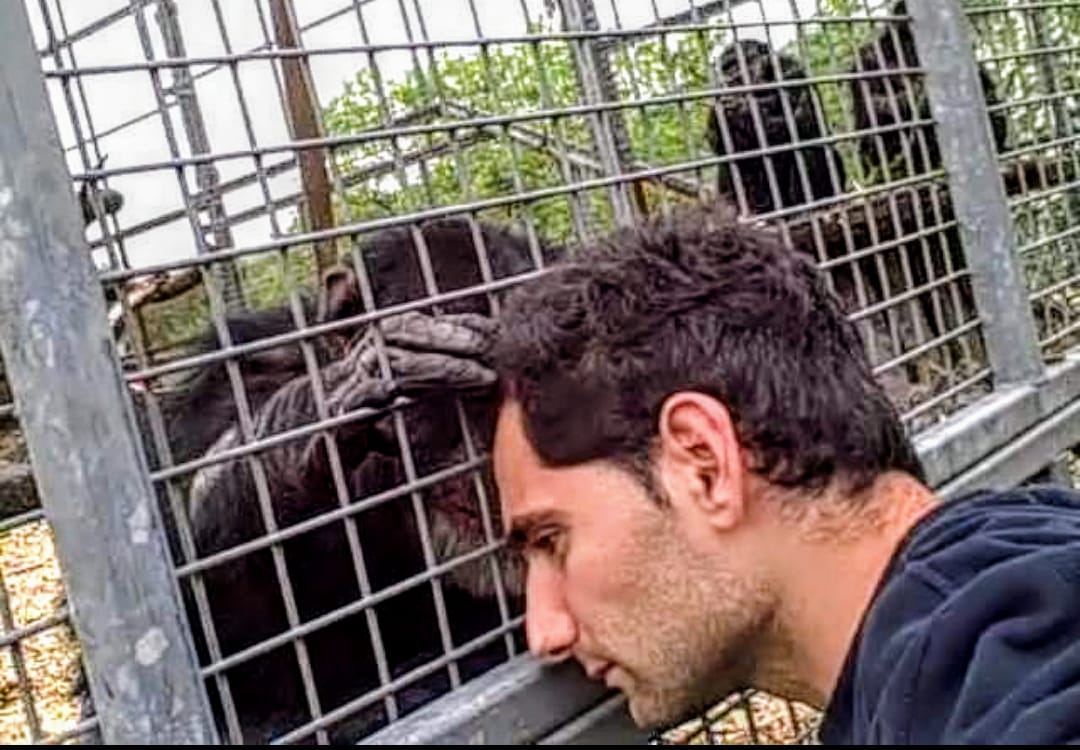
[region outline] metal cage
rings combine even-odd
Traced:
[[[353,333],[412,310],[440,315],[471,299],[496,308],[500,295],[586,241],[686,202],[729,202],[742,221],[767,223],[818,263],[861,331],[875,369],[910,429],[934,486],[945,497],[1042,478],[1068,482],[1070,447],[1080,441],[1080,373],[1073,350],[1080,328],[1080,59],[1080,2],[1007,0],[516,0],[26,0],[0,4],[0,343],[6,388],[0,392],[0,646],[6,678],[0,738],[38,742],[363,742],[368,743],[813,742],[814,710],[757,692],[729,696],[703,717],[652,735],[633,728],[620,698],[587,681],[574,666],[540,667],[523,650],[521,609],[496,558],[503,546],[482,433],[461,399],[429,425],[416,398],[349,407],[329,370],[354,347]],[[243,483],[241,521],[214,517],[192,498],[230,471]],[[392,479],[340,442],[370,421],[379,424]],[[467,497],[475,545],[446,542],[446,496]],[[305,415],[267,417],[282,383],[296,378],[311,389]],[[293,493],[283,478],[304,474],[314,451],[325,451],[324,493]],[[262,594],[232,588],[231,567],[247,561]],[[357,297],[334,307],[343,261],[356,277]],[[372,341],[375,373],[388,376],[392,354],[379,334]],[[486,596],[460,600],[462,576],[486,575]],[[213,380],[213,400],[182,401],[199,376]],[[208,432],[175,433],[179,409]],[[415,290],[396,289],[400,262],[413,269]]]

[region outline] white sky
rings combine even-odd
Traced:
[[[406,6],[414,39],[422,38],[414,9],[419,6],[430,40],[475,39],[477,35],[468,0],[365,0],[362,13],[371,43],[407,42],[400,8]],[[93,130],[99,134],[156,107],[150,76],[145,70],[83,77]],[[232,75],[227,66],[197,81],[196,89],[212,152],[249,149]],[[169,169],[110,178],[109,185],[124,193],[126,204],[120,215],[121,227],[129,227],[183,206],[176,172]],[[237,67],[241,89],[252,116],[257,145],[286,144],[288,135],[269,60],[243,62]],[[160,115],[156,115],[99,140],[109,168],[166,160],[171,155]],[[138,62],[145,59],[136,21],[131,15],[73,45],[78,67]],[[68,34],[140,0],[25,0],[39,50],[48,43],[40,8],[45,3],[60,36],[58,5]],[[197,250],[187,217],[129,240],[125,246],[131,263],[136,266],[193,256]],[[188,56],[221,54],[226,50],[210,0],[178,0],[179,17]],[[257,10],[260,6],[268,29],[272,28],[267,0],[218,0],[233,53],[246,51],[265,42]],[[691,0],[595,0],[602,28],[615,27],[612,5],[615,1],[622,27],[629,28],[653,22],[656,12],[663,16],[689,9]],[[318,99],[324,107],[367,62],[366,53],[314,56],[311,65]],[[526,29],[520,0],[473,0],[484,36],[518,35]],[[733,12],[738,23],[766,20],[771,24],[792,20],[794,4],[803,18],[813,15],[816,0],[761,0],[744,3]],[[302,44],[309,49],[362,44],[356,11],[350,11],[303,34]],[[60,81],[51,78],[48,86],[69,168],[74,174],[86,169],[77,150],[71,120]],[[294,0],[300,26],[354,4],[354,0]],[[235,245],[244,246],[269,240],[272,228],[266,216],[233,228]],[[230,215],[263,203],[262,192],[257,183],[226,195],[225,206]],[[384,78],[396,78],[412,64],[407,50],[380,53],[376,61]],[[222,182],[253,171],[251,158],[217,161]],[[166,58],[156,17],[155,5],[144,10],[156,59]],[[296,171],[271,180],[271,195],[282,196],[300,189]],[[169,109],[182,156],[190,154],[177,107]],[[771,26],[772,42],[782,46],[794,36],[794,25]],[[524,0],[534,21],[544,16],[543,0]],[[76,85],[71,86],[84,135],[88,132]],[[292,208],[278,213],[279,226],[287,228],[294,214]],[[764,38],[761,27],[740,30],[740,36]],[[50,55],[42,59],[46,69],[56,68]],[[273,155],[267,163],[281,160],[285,155]],[[89,235],[92,240],[99,236],[96,226]],[[194,188],[194,173],[189,171],[189,184]],[[72,65],[65,51],[64,67]],[[172,77],[163,71],[164,84]]]

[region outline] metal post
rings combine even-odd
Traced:
[[[209,140],[190,69],[182,66],[171,69],[173,82],[172,92],[177,100],[189,146],[194,155],[210,153]],[[196,178],[199,191],[198,202],[208,215],[210,231],[214,237],[213,250],[220,250],[232,247],[233,241],[219,186],[220,180],[216,165],[207,161],[196,166]],[[166,53],[169,57],[182,59],[187,56],[174,0],[159,0],[156,18],[160,28]],[[231,312],[243,310],[245,305],[239,273],[235,263],[228,261],[213,267],[226,308]]]
[[[103,738],[109,744],[213,744],[217,739],[164,540],[159,513],[124,386],[111,346],[105,306],[82,231],[23,2],[0,3],[0,348],[20,414],[43,505],[52,528]]]
[[[1015,233],[991,135],[987,110],[981,87],[968,19],[959,0],[910,0],[907,4],[918,56],[925,71],[926,90],[936,124],[939,143],[949,182],[951,199],[972,278],[973,290],[997,386],[1004,386],[1040,380],[1045,374],[1023,271],[1017,260]]]
[[[614,88],[614,79],[606,54],[595,39],[584,40],[578,39],[572,42],[575,64],[586,103],[593,104],[619,100]],[[616,110],[593,113],[590,117],[594,140],[605,175],[619,175],[626,171],[624,167],[629,162],[630,148],[622,113]],[[599,26],[592,0],[558,0],[566,31],[596,31]],[[631,226],[636,221],[627,183],[611,185],[609,192],[616,224],[621,227]]]

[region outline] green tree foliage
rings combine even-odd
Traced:
[[[399,78],[382,78],[369,65],[359,70],[325,108],[327,136],[374,134],[369,140],[336,149],[333,158],[345,191],[335,197],[338,223],[351,223],[482,201],[496,202],[477,213],[482,220],[530,226],[545,242],[571,243],[583,226],[600,231],[613,225],[608,190],[599,186],[570,193],[557,192],[561,186],[604,176],[593,140],[596,114],[558,112],[586,104],[576,65],[577,41],[561,38],[417,52],[418,65]],[[624,38],[609,47],[608,58],[616,95],[622,101],[645,102],[656,97],[682,96],[681,101],[643,104],[614,112],[624,123],[630,161],[639,166],[665,167],[710,157],[704,139],[711,60],[733,38],[730,29],[713,28]],[[1080,13],[1052,7],[987,14],[981,8],[1008,9],[1019,0],[969,0],[978,34],[978,57],[990,61],[1002,95],[1011,102],[1048,94],[1048,70],[1057,91],[1075,91],[1080,84],[1080,70],[1075,49],[1080,39]],[[818,0],[818,12],[781,50],[798,58],[815,78],[848,71],[856,50],[876,29],[872,19],[892,6],[892,0]],[[1073,95],[1009,110],[1014,144],[1046,141],[1076,132],[1080,118]],[[287,269],[299,280],[310,266],[310,248],[292,249],[288,264],[278,256],[244,261],[242,271],[250,299],[259,306],[283,299]],[[854,128],[846,81],[817,82],[828,130],[842,138],[838,145],[853,185],[872,183],[874,176],[861,174],[853,141],[842,137]],[[1069,201],[1059,199],[1051,206],[1021,213],[1017,223],[1026,237],[1037,237],[1068,219]],[[1012,51],[1050,46],[1069,50],[1056,57],[1008,57]],[[716,166],[679,172],[709,187],[715,184]],[[653,182],[644,187],[649,210],[655,210],[660,193]],[[547,190],[557,193],[523,203],[512,196]],[[529,29],[540,35],[556,29],[550,19]],[[1041,38],[1031,30],[1035,17],[1041,24]],[[511,124],[498,118],[534,116]],[[667,192],[663,200],[678,200],[682,196]],[[406,129],[391,138],[389,128]],[[708,20],[722,25],[724,15]]]

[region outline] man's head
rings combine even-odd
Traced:
[[[777,562],[802,510],[859,499],[884,474],[897,472],[921,479],[921,468],[894,410],[872,375],[860,339],[808,258],[787,250],[776,235],[700,209],[691,209],[595,244],[508,297],[496,358],[505,393],[493,449],[504,522],[528,559],[526,630],[533,652],[547,658],[577,657],[588,672],[627,692],[635,719],[643,725],[670,723],[734,690],[765,679],[785,644],[777,618],[786,592]]]

